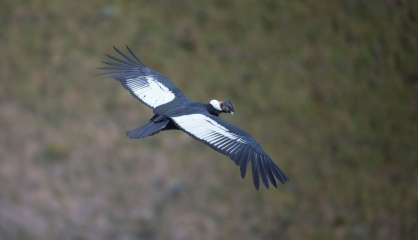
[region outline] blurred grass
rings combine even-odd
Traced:
[[[321,4],[314,0],[266,1],[97,1],[79,2],[39,0],[25,1],[2,0],[0,4],[0,84],[0,124],[2,132],[0,145],[0,238],[11,239],[75,239],[279,239],[416,239],[418,222],[418,149],[418,5],[416,1],[397,0],[375,1],[326,1]],[[212,98],[231,98],[237,107],[238,114],[227,119],[250,131],[289,175],[291,182],[275,191],[254,191],[249,178],[241,182],[237,168],[223,157],[179,133],[170,132],[139,142],[127,140],[124,132],[146,121],[152,114],[113,81],[97,77],[97,68],[104,53],[109,53],[113,45],[121,46],[130,45],[146,63],[168,76],[191,98],[202,101]]]

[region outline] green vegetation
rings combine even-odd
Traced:
[[[165,1],[58,1],[38,0],[24,1],[2,0],[0,4],[0,128],[0,239],[172,239],[418,239],[418,48],[418,1],[408,0],[362,1],[358,0],[330,1],[298,0],[198,1],[187,0]],[[128,140],[124,132],[140,125],[152,115],[114,81],[96,76],[104,53],[110,53],[112,46],[129,45],[149,65],[171,78],[187,95],[196,100],[208,101],[211,97],[232,99],[238,114],[226,118],[252,133],[290,177],[290,182],[276,190],[255,192],[250,178],[239,179],[239,169],[230,161],[179,132],[165,133],[140,142]]]

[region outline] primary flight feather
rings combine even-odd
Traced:
[[[105,74],[120,82],[132,95],[154,111],[154,115],[146,125],[136,129],[131,130],[127,133],[130,138],[139,139],[154,135],[160,131],[174,129],[181,130],[197,140],[206,144],[216,151],[228,156],[240,167],[241,177],[245,177],[248,164],[251,164],[254,186],[259,190],[260,180],[267,189],[271,185],[277,187],[278,183],[285,183],[288,179],[282,171],[264,151],[260,145],[247,133],[235,126],[225,121],[219,117],[220,113],[234,113],[234,107],[230,101],[224,101],[212,100],[207,104],[200,103],[191,101],[166,77],[144,65],[134,53],[127,47],[125,53],[114,47],[117,56],[106,55],[107,59],[102,62],[106,65],[101,68]]]

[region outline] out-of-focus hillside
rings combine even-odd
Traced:
[[[1,0],[0,8],[0,239],[93,239],[418,239],[418,41],[418,1],[409,0],[361,1],[357,0],[331,1],[298,0],[290,1],[195,1],[189,0],[163,1],[59,1],[37,0],[25,1]],[[145,63],[168,76],[192,99],[207,102],[210,98],[231,99],[237,108],[237,115],[224,117],[252,133],[290,177],[290,182],[276,190],[255,190],[249,177],[241,181],[238,169],[231,161],[181,133],[167,132],[142,141],[127,140],[125,132],[142,124],[151,116],[151,112],[134,99],[114,81],[97,76],[102,57],[114,46],[132,46]]]

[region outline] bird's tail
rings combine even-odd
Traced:
[[[168,125],[169,121],[168,118],[167,120],[156,122],[151,121],[144,126],[134,129],[131,130],[127,132],[128,137],[134,139],[139,139],[154,135],[162,130]]]

